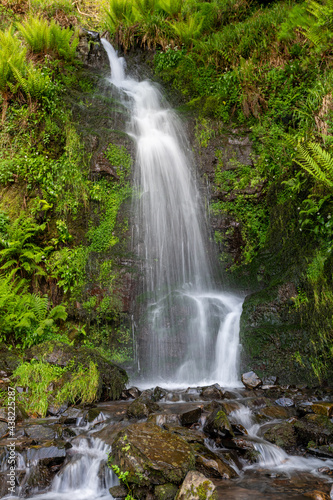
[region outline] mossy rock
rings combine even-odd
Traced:
[[[228,419],[227,414],[223,405],[218,406],[208,417],[204,426],[204,431],[210,435],[214,436],[218,435],[227,436],[235,436],[230,423]]]
[[[283,422],[275,425],[268,429],[264,434],[264,438],[270,442],[275,444],[283,449],[288,450],[296,445],[296,433],[293,424],[287,422]]]
[[[118,434],[113,444],[112,451],[112,463],[118,465],[122,471],[129,471],[127,478],[128,482],[139,486],[160,485],[168,483],[176,484],[180,484],[189,470],[193,470],[195,465],[195,457],[193,449],[187,442],[177,435],[161,429],[159,426],[151,423],[138,423],[129,426]]]
[[[294,426],[296,431],[297,437],[297,441],[301,444],[307,446],[309,442],[313,442],[319,445],[330,445],[333,441],[333,424],[329,418],[323,415],[312,414],[308,414],[299,421],[295,422]]]
[[[4,344],[0,346],[0,371],[4,371],[8,376],[12,374],[15,369],[21,364],[22,360],[22,355],[15,350],[8,350],[6,346]]]
[[[196,471],[192,472],[191,470],[187,475],[175,500],[217,500],[217,494],[215,490],[215,485],[201,473]]]
[[[84,346],[77,348],[62,342],[56,341],[48,341],[33,347],[27,351],[26,356],[28,360],[34,359],[59,366],[63,367],[71,364],[74,370],[80,366],[88,368],[92,362],[97,366],[99,377],[99,383],[97,393],[97,399],[101,400],[116,400],[120,398],[122,392],[125,388],[128,378],[126,372],[123,368],[119,367],[105,359],[98,351]]]
[[[175,497],[178,491],[178,487],[175,485],[171,483],[165,483],[167,484],[160,485],[155,487],[154,492],[157,499],[158,500],[174,500]]]

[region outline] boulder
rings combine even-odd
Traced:
[[[147,418],[150,414],[155,412],[159,410],[159,405],[153,401],[152,401],[151,397],[151,393],[147,393],[144,391],[141,395],[128,406],[127,410],[127,414],[128,418],[134,418],[138,419]]]
[[[227,463],[226,459],[221,457],[201,444],[195,444],[194,447],[196,455],[196,469],[203,474],[208,477],[228,479],[232,478],[237,477],[237,474],[230,464]]]
[[[198,422],[201,416],[202,412],[201,406],[196,408],[192,409],[185,412],[180,415],[180,417],[181,425],[185,426],[194,424]]]
[[[284,423],[279,423],[269,428],[264,434],[264,438],[268,441],[275,444],[280,447],[286,450],[295,447],[297,443],[296,440],[296,432],[293,424],[286,422],[282,422]]]
[[[251,372],[244,373],[241,377],[242,382],[247,389],[254,389],[258,388],[262,385],[262,381],[253,371],[249,371]]]
[[[169,483],[177,484],[181,483],[188,471],[194,469],[195,461],[194,451],[186,441],[177,435],[161,429],[159,426],[149,423],[137,423],[129,426],[118,434],[114,440],[112,452],[113,463],[119,466],[121,470],[129,471],[127,478],[128,482],[136,484],[140,486],[155,485],[159,485]]]
[[[166,483],[166,484],[155,486],[154,492],[157,499],[158,500],[174,500],[176,495],[178,491],[178,487],[175,485],[171,483]]]
[[[176,425],[165,424],[164,427],[167,430],[180,436],[184,439],[189,443],[197,443],[202,444],[204,443],[205,435],[200,431],[190,429],[186,428]]]
[[[55,430],[52,427],[44,425],[40,425],[36,424],[38,425],[31,425],[26,427],[25,430],[26,435],[31,439],[38,442],[45,441],[49,441],[54,439],[56,434]]]
[[[234,436],[233,430],[223,406],[221,405],[213,411],[208,417],[203,428],[204,432],[214,437],[219,436]]]
[[[317,414],[322,415],[329,417],[329,418],[333,416],[333,402],[314,402],[316,403],[312,403],[312,408],[313,412]]]
[[[219,400],[223,399],[224,395],[223,390],[218,384],[215,384],[211,386],[203,387],[201,393],[201,397],[204,401]]]
[[[294,425],[296,432],[297,437],[297,441],[301,444],[307,446],[309,442],[313,442],[319,445],[330,445],[333,441],[333,424],[329,418],[325,416],[321,415],[313,414],[308,414],[300,420],[296,421]]]
[[[176,500],[214,500],[218,498],[215,491],[215,485],[201,473],[196,471],[188,472],[184,481],[175,499]]]

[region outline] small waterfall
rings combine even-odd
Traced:
[[[68,453],[70,459],[67,463],[55,477],[53,481],[49,492],[37,494],[29,499],[31,500],[110,500],[113,498],[109,492],[110,487],[118,484],[118,480],[113,472],[106,463],[111,448],[99,439],[93,438],[82,438],[77,445],[73,446]],[[27,469],[27,477],[29,473],[29,469]]]
[[[265,468],[274,468],[274,470],[281,470],[286,472],[299,471],[306,471],[316,473],[317,469],[324,466],[329,467],[333,467],[333,459],[323,461],[319,459],[311,457],[304,458],[304,457],[288,455],[283,449],[269,442],[260,436],[260,425],[254,422],[254,416],[252,411],[243,405],[240,409],[236,410],[229,415],[230,419],[244,426],[248,433],[246,437],[253,442],[254,448],[259,452],[258,463],[247,467],[245,468],[254,468],[258,467]]]
[[[174,112],[162,106],[162,97],[158,89],[149,81],[138,81],[126,76],[124,59],[118,57],[114,49],[106,40],[101,40],[110,60],[111,74],[110,82],[121,92],[124,105],[128,108],[131,118],[127,131],[136,142],[137,151],[134,178],[136,191],[134,211],[137,215],[139,231],[136,244],[145,272],[146,294],[149,298],[148,313],[142,312],[141,318],[140,363],[145,377],[154,383],[195,384],[217,382],[223,385],[237,385],[239,378],[237,364],[239,344],[238,333],[242,299],[231,294],[215,292],[207,246],[209,239],[198,190],[192,170],[193,161],[180,123]]]

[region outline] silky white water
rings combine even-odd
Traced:
[[[79,443],[71,448],[69,454],[70,460],[55,477],[50,488],[50,492],[37,494],[28,500],[112,500],[113,498],[109,492],[109,488],[118,484],[118,480],[114,473],[106,464],[110,447],[99,439],[91,438],[82,438]],[[24,488],[25,481],[29,478],[30,468],[26,467],[26,477],[20,485],[20,489]],[[19,497],[9,496],[13,499]]]
[[[298,471],[306,471],[318,474],[317,470],[321,467],[333,468],[333,459],[323,460],[312,457],[304,457],[288,455],[284,450],[261,437],[260,432],[261,426],[254,422],[254,416],[252,411],[243,405],[240,409],[236,410],[229,415],[232,421],[238,422],[244,426],[247,431],[247,438],[253,442],[255,450],[259,452],[258,463],[245,467],[247,469],[259,467],[264,468],[270,468],[287,472]]]
[[[101,40],[108,55],[111,68],[110,82],[119,90],[130,115],[128,133],[136,142],[136,158],[134,180],[136,191],[134,212],[138,220],[137,246],[145,276],[145,289],[148,305],[142,313],[140,329],[140,362],[145,378],[153,383],[186,385],[218,382],[226,387],[238,385],[239,321],[242,304],[242,299],[231,294],[215,291],[207,245],[209,239],[202,210],[199,191],[194,178],[191,153],[185,139],[181,124],[174,112],[162,106],[162,98],[158,89],[150,81],[138,81],[126,76],[124,59],[118,57],[113,48],[106,40]]]

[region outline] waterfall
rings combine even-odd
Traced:
[[[102,43],[108,55],[111,68],[110,82],[118,89],[131,118],[128,127],[128,134],[135,140],[137,149],[134,176],[134,212],[138,218],[137,246],[145,276],[145,292],[149,302],[141,316],[139,357],[145,378],[155,383],[195,384],[217,382],[226,385],[236,385],[239,379],[237,367],[239,344],[238,333],[242,299],[231,294],[215,291],[207,245],[209,239],[200,198],[200,194],[193,175],[193,160],[179,120],[174,112],[162,105],[162,97],[157,87],[148,81],[137,81],[125,75],[125,60],[118,57],[112,46],[103,38]]]

